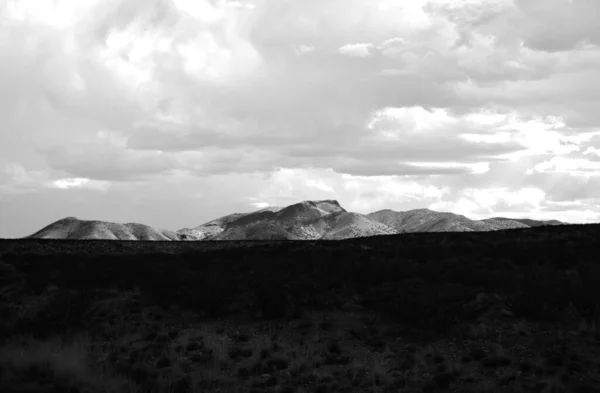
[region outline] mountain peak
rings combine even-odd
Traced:
[[[341,207],[341,206],[337,200],[331,199],[326,199],[324,200],[305,200],[298,203],[303,204],[308,204],[315,205],[322,204],[326,203],[334,205]]]
[[[316,203],[329,203],[341,207],[340,203],[336,200],[332,199],[325,199],[327,200],[323,200],[313,201]]]

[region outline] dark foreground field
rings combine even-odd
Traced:
[[[0,392],[444,392],[600,392],[600,334],[596,332],[600,314],[600,225],[570,225],[495,232],[409,234],[340,241],[274,242],[159,242],[0,240]]]

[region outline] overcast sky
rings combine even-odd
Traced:
[[[6,0],[0,3],[0,237],[21,237],[65,216],[121,222],[138,222],[165,229],[191,227],[232,212],[247,212],[270,205],[286,205],[308,199],[336,199],[349,211],[366,213],[386,208],[402,211],[421,207],[457,213],[476,219],[499,216],[557,219],[570,222],[600,222],[600,0],[54,0]]]

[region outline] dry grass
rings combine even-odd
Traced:
[[[56,337],[42,341],[24,337],[15,337],[0,349],[0,364],[3,371],[2,380],[10,384],[36,383],[40,386],[52,385],[61,389],[74,388],[88,392],[139,392],[154,389],[161,392],[225,391],[254,392],[382,392],[461,389],[488,392],[523,392],[538,388],[541,392],[566,391],[576,384],[598,377],[598,370],[568,371],[577,367],[566,365],[571,357],[583,363],[577,347],[572,346],[563,363],[555,367],[549,349],[560,347],[570,336],[559,330],[543,334],[524,321],[500,322],[481,321],[469,326],[469,336],[460,340],[448,338],[425,344],[412,344],[391,333],[382,348],[373,349],[369,344],[383,332],[391,331],[380,323],[362,338],[352,337],[347,326],[372,325],[371,318],[357,314],[334,313],[323,330],[319,313],[309,313],[304,320],[290,324],[266,324],[219,321],[207,322],[181,329],[175,334],[169,318],[151,324],[153,331],[134,331],[106,342],[93,341],[85,333],[66,340]],[[517,352],[518,345],[509,343],[523,344],[527,351]],[[129,363],[136,351],[142,354]],[[152,312],[143,313],[145,318],[152,318]],[[523,331],[531,332],[531,336],[521,335]],[[583,338],[572,334],[572,340]]]

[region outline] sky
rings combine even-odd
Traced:
[[[293,0],[5,0],[0,3],[0,238],[22,237],[66,216],[117,222],[136,222],[171,230],[196,226],[222,215],[296,203],[303,200],[336,199],[345,209],[363,214],[387,208],[399,211],[421,208],[452,212],[476,219],[498,216],[555,219],[573,223],[600,222],[600,22],[600,0]]]

